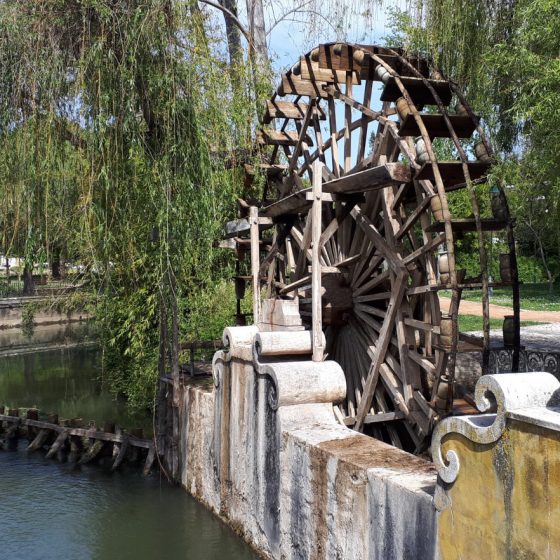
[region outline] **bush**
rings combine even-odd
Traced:
[[[547,281],[545,272],[541,262],[533,256],[517,255],[519,280],[524,283],[541,283]],[[457,269],[466,269],[466,277],[477,277],[480,273],[480,264],[478,252],[459,252],[457,255]],[[493,246],[492,256],[488,252],[489,264],[489,268],[493,281],[500,281],[499,260],[499,255],[507,252],[506,246],[500,243]]]
[[[236,300],[234,283],[230,280],[222,280],[216,284],[201,289],[189,299],[188,306],[185,315],[185,319],[180,331],[186,334],[185,341],[201,341],[221,339],[224,328],[235,324]],[[251,311],[252,295],[248,289],[242,302],[242,312],[247,313]]]

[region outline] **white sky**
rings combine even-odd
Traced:
[[[300,55],[321,43],[345,39],[351,42],[359,42],[367,44],[378,44],[382,37],[390,33],[388,18],[388,8],[397,7],[404,10],[408,4],[407,0],[384,0],[381,5],[371,1],[372,15],[368,18],[357,15],[349,18],[350,27],[337,33],[330,22],[318,20],[316,30],[311,30],[303,23],[295,21],[283,21],[271,30],[268,37],[269,47],[272,55],[275,70],[279,71],[284,70],[293,65],[298,59]],[[267,17],[272,21],[282,13],[281,8],[285,12],[295,5],[302,3],[291,0],[280,0],[276,2],[267,4]],[[346,5],[348,9],[356,3],[351,0],[339,0],[338,5]],[[324,2],[328,5],[328,0]]]
[[[321,43],[343,40],[368,44],[378,44],[382,37],[390,33],[388,14],[390,8],[406,9],[411,0],[263,0],[265,8],[265,15],[268,31],[268,43],[275,71],[279,74],[294,64],[301,55]],[[312,10],[314,6],[320,6],[320,11],[325,14],[334,12],[335,7],[346,15],[333,22],[319,16],[314,18],[309,12],[305,14],[291,13],[278,24],[272,25],[296,7],[301,5],[307,10]],[[201,3],[200,5],[212,18],[213,25],[223,29],[223,16],[217,9]],[[237,0],[240,20],[246,25],[246,7],[245,0]],[[369,11],[369,16],[361,15]],[[224,43],[224,57],[226,55]]]

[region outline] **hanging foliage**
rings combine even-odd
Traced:
[[[511,208],[517,219],[517,237],[525,254],[540,260],[551,285],[560,275],[560,130],[560,53],[560,4],[555,0],[495,0],[488,2],[473,2],[466,0],[415,0],[412,13],[396,12],[394,19],[394,35],[391,39],[412,50],[418,50],[429,56],[468,93],[468,97],[476,112],[481,115],[493,144],[498,151],[500,162],[493,170],[492,178],[507,187]]]
[[[145,405],[157,374],[159,315],[166,317],[166,329],[172,332],[171,316],[184,322],[189,299],[198,290],[231,273],[228,259],[211,248],[225,217],[233,212],[239,181],[228,163],[249,144],[254,105],[249,92],[238,88],[234,105],[225,62],[214,55],[213,41],[190,3],[168,0],[47,0],[36,2],[10,0],[0,3],[0,194],[2,201],[2,239],[4,254],[23,256],[31,263],[51,258],[55,252],[84,269],[86,281],[93,287],[104,350],[104,363],[114,389],[130,396],[132,404]]]

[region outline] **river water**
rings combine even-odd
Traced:
[[[207,510],[180,488],[169,484],[157,473],[145,478],[137,471],[125,470],[111,474],[94,465],[75,466],[45,459],[42,452],[28,453],[25,449],[25,442],[14,452],[0,451],[0,494],[2,506],[2,522],[0,530],[0,557],[12,560],[125,560],[129,559],[242,560],[257,558],[250,548]],[[126,427],[142,423],[141,417],[129,418],[123,405],[115,402],[101,387],[97,351],[74,350],[41,353],[0,359],[0,403],[21,407],[36,406],[43,411],[55,411],[67,418],[79,416],[86,420],[104,421],[110,419]]]

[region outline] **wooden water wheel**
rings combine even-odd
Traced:
[[[341,423],[417,453],[425,449],[435,421],[453,412],[455,357],[463,341],[457,329],[457,312],[463,289],[484,290],[485,334],[482,346],[485,363],[488,358],[488,279],[484,233],[505,230],[509,249],[509,266],[504,267],[502,284],[513,285],[515,315],[519,329],[517,277],[513,229],[502,187],[494,188],[491,217],[481,217],[474,185],[484,182],[492,161],[492,152],[475,115],[457,89],[422,58],[408,57],[399,49],[337,43],[322,45],[301,57],[300,61],[283,75],[279,88],[267,104],[258,138],[263,163],[247,169],[249,184],[254,173],[266,175],[263,199],[253,208],[253,217],[259,224],[260,234],[253,237],[253,286],[266,289],[268,298],[297,300],[304,325],[312,326],[312,272],[320,268],[322,325],[326,341],[324,356],[340,363],[347,378],[347,399],[339,408]],[[456,267],[455,242],[467,232],[474,232],[479,245],[480,275],[469,277]],[[465,188],[469,190],[473,217],[456,219],[449,212],[448,193]],[[250,227],[237,221],[228,229],[240,248],[248,244],[241,233]],[[313,264],[312,213],[320,217],[320,239]],[[451,291],[451,307],[442,314],[438,291]],[[445,147],[456,159],[442,162],[436,155]],[[320,207],[312,205],[317,193],[320,188]],[[471,138],[478,138],[473,155]],[[239,275],[238,282],[251,277]],[[247,202],[244,216],[250,215]]]

